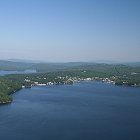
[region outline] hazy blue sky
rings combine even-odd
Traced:
[[[98,60],[133,61],[140,61],[140,0],[0,0],[0,59],[18,58],[23,59],[32,59],[50,61],[94,61]]]

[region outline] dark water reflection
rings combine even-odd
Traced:
[[[30,89],[24,89],[15,94],[13,103],[5,106],[0,106],[0,139],[3,140],[44,140],[140,140],[140,88],[123,87],[119,87],[110,85],[103,84],[98,82],[83,82],[72,85],[58,86],[38,87],[34,87]]]

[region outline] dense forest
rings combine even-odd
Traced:
[[[24,65],[22,65],[22,63],[13,62],[9,62],[4,64],[4,62],[0,62],[0,69],[5,70],[15,70],[19,71],[29,69],[34,69],[38,72],[37,73],[27,74],[11,74],[3,76],[0,77],[0,103],[7,103],[12,101],[12,99],[11,94],[23,88],[30,88],[31,86],[40,85],[46,85],[73,84],[73,81],[74,82],[82,80],[98,80],[104,82],[112,83],[116,85],[136,86],[140,86],[140,67],[138,66],[131,66],[119,64],[113,65],[115,64],[106,64],[86,63],[75,63],[47,64],[37,63],[39,64],[24,63]]]

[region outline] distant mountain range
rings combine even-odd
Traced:
[[[4,61],[18,62],[31,63],[40,63],[44,61],[36,60],[32,60],[20,59],[8,59]]]
[[[49,63],[54,64],[62,64],[75,65],[88,64],[86,63],[91,64],[99,64],[97,63],[104,64],[122,64],[132,66],[140,66],[140,62],[139,61],[137,62],[121,62],[117,61],[105,60],[98,60],[91,62],[93,61],[89,62],[48,62],[50,61],[46,62],[48,61],[37,60],[33,60],[19,59],[9,59],[5,60],[0,60],[1,61],[5,61],[16,62],[31,63],[47,63],[51,64]]]
[[[59,63],[53,63],[30,60],[14,59],[10,59],[8,60],[0,60],[0,70],[6,70],[10,71],[14,70],[18,71],[31,70],[35,70],[39,72],[47,72],[51,71],[66,70],[74,70],[74,69],[78,70],[82,69],[86,70],[86,69],[90,70],[90,69],[98,71],[99,70],[103,70],[105,68],[110,70],[110,68],[119,67],[121,68],[125,66],[126,67],[140,67],[140,62],[128,63],[116,63],[112,64],[104,63],[86,62],[77,62]]]

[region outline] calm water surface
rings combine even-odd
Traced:
[[[18,71],[10,71],[0,70],[0,76],[4,76],[10,74],[25,74],[36,73],[36,70],[32,70]]]
[[[115,86],[111,85],[103,84],[99,82],[82,82],[71,85],[54,86],[40,87],[34,87],[30,89],[24,89],[20,91],[13,95],[14,100],[12,104],[0,106],[0,140],[140,140],[140,88],[124,87]]]

